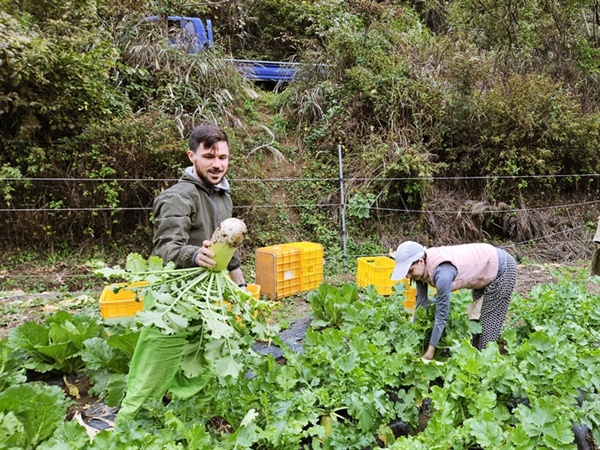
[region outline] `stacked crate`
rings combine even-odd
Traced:
[[[323,248],[321,244],[310,242],[291,242],[293,243],[284,244],[282,245],[292,248],[296,248],[300,249],[300,262],[301,278],[300,291],[302,292],[317,289],[323,280],[323,271],[324,259]]]
[[[321,244],[309,242],[294,242],[259,248],[255,251],[256,281],[261,287],[261,294],[273,299],[277,299],[293,295],[302,292],[315,289],[323,282],[323,248]]]

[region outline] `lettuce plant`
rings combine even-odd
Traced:
[[[62,390],[58,387],[34,383],[29,383],[12,386],[0,393],[0,448],[36,449],[38,444],[48,439],[63,421],[68,407],[72,403],[65,396]]]
[[[53,315],[47,318],[46,322],[42,325],[35,322],[24,322],[10,332],[9,337],[9,344],[12,349],[22,354],[24,358],[23,367],[42,373],[54,370],[67,374],[77,373],[85,366],[81,357],[84,341],[93,337],[106,337],[106,333],[96,318],[81,314],[73,315],[65,311],[59,311]]]

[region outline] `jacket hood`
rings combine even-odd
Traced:
[[[209,191],[223,191],[229,194],[230,190],[230,186],[228,181],[224,176],[218,185],[206,185],[202,180],[198,179],[195,175],[193,166],[190,166],[185,169],[184,173],[184,177],[203,187],[205,189]]]

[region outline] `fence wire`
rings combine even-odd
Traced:
[[[449,177],[403,177],[393,178],[375,177],[371,178],[355,177],[324,178],[314,177],[248,178],[229,178],[230,184],[234,186],[238,183],[284,183],[337,182],[347,183],[357,181],[366,182],[427,181],[431,182],[442,181],[459,181],[482,180],[491,181],[505,179],[509,180],[565,178],[576,180],[596,178],[600,180],[600,174],[588,173],[584,174],[558,175],[489,176]],[[479,211],[474,211],[450,209],[415,209],[380,207],[373,204],[368,210],[414,214],[454,214],[473,215],[526,213],[535,211],[554,210],[563,210],[575,207],[596,207],[600,200],[587,201],[531,207],[508,208]],[[55,178],[0,178],[0,189],[3,185],[26,182],[94,182],[143,183],[147,184],[162,183],[176,183],[179,178],[78,178],[59,177]],[[1,217],[6,218],[5,214],[16,213],[59,212],[100,212],[151,211],[152,205],[146,206],[88,207],[11,207],[0,208]],[[271,204],[234,205],[234,210],[297,208],[333,208],[341,210],[348,207],[348,203],[287,203],[275,202]],[[582,225],[565,230],[514,243],[513,246],[535,245],[555,245],[559,243],[572,241],[562,241],[542,242],[548,238],[566,234],[586,228],[589,225]],[[347,255],[352,257],[369,256],[373,255]]]

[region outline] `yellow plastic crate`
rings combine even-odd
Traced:
[[[362,287],[366,287],[370,285],[374,285],[379,295],[389,295],[393,294],[392,287],[399,281],[395,280],[389,280],[395,266],[395,261],[389,257],[381,256],[374,257],[361,257],[357,258],[357,274],[356,283]]]
[[[301,278],[300,291],[305,291],[317,289],[319,285],[323,282],[323,249],[322,244],[310,242],[293,242],[280,245],[287,247],[295,247],[300,249],[300,274]]]
[[[407,277],[399,281],[405,284],[406,288],[404,294],[406,299],[403,303],[404,307],[411,310],[414,310],[416,303],[416,288],[410,285],[410,281]]]
[[[248,284],[247,287],[248,291],[255,299],[259,299],[260,298],[261,286],[257,284]]]
[[[148,281],[141,281],[132,284],[118,283],[105,287],[100,297],[99,303],[101,316],[104,318],[116,318],[132,316],[143,309],[143,297],[139,297],[136,301],[136,291],[140,289],[133,290],[126,287],[134,288],[143,287],[148,285]],[[113,291],[115,286],[123,287],[120,289]]]
[[[416,306],[416,302],[417,301],[408,299],[409,300],[405,300],[403,303],[404,308],[414,311],[414,310]]]
[[[256,249],[255,253],[256,279],[256,283],[260,285],[262,294],[272,299],[277,299],[296,294],[301,291],[301,248],[282,245],[274,245]]]
[[[407,277],[399,281],[404,283],[406,287],[404,294],[406,299],[403,303],[404,307],[413,311],[416,306],[416,288],[410,285],[410,281]],[[437,292],[435,288],[427,288],[431,289],[433,294]],[[453,293],[458,292],[456,291],[452,291]]]

